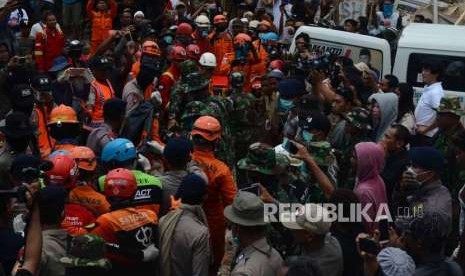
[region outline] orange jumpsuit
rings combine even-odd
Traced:
[[[42,159],[46,159],[51,152],[55,145],[55,141],[50,135],[47,127],[49,112],[47,112],[46,108],[35,105],[32,115],[32,119],[33,124],[37,126],[37,139],[40,152]]]
[[[115,1],[111,0],[108,2],[109,6],[109,10],[105,11],[98,11],[94,10],[95,0],[89,0],[86,7],[87,12],[91,20],[91,47],[90,52],[93,53],[104,40],[108,38],[109,32],[113,26],[113,20],[117,14],[117,5]]]
[[[94,80],[91,84],[91,95],[93,92],[94,98],[94,103],[89,103],[93,107],[91,115],[91,123],[90,128],[95,128],[99,126],[99,125],[103,123],[103,106],[105,101],[115,96],[115,93],[111,84],[108,80],[104,83]]]
[[[91,186],[85,185],[81,185],[83,186],[78,186],[71,190],[69,194],[69,202],[72,203],[79,204],[85,207],[93,213],[93,214],[97,216],[101,215],[110,211],[110,205],[103,194],[96,192]]]
[[[165,109],[170,99],[171,91],[171,89],[174,85],[180,78],[180,69],[172,64],[160,77],[158,84],[158,91],[160,92],[162,100],[162,105]]]
[[[226,222],[223,213],[224,208],[232,203],[237,191],[231,170],[226,164],[215,158],[214,153],[205,151],[195,150],[192,155],[192,160],[196,161],[208,177],[207,198],[204,203],[203,206],[207,219],[210,232],[211,242],[213,250],[214,262],[215,267],[219,266],[224,255],[225,241],[225,230]]]
[[[215,71],[215,72],[219,71],[222,60],[227,53],[233,53],[234,51],[233,42],[233,38],[231,34],[227,31],[218,34],[215,32],[211,33],[208,37],[208,40],[209,38],[211,44],[210,51],[211,52],[215,55],[217,63],[217,67]]]
[[[193,40],[193,44],[197,44],[198,45],[200,50],[200,54],[202,54],[210,50],[210,41],[208,36],[206,37],[202,37],[196,30],[192,35]]]

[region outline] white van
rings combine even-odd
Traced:
[[[421,75],[422,63],[425,59],[430,58],[441,60],[445,66],[445,72],[442,85],[447,96],[459,96],[463,105],[465,98],[465,26],[446,25],[438,24],[424,24],[414,23],[407,26],[403,31],[398,43],[398,45],[393,72],[399,79],[400,82],[407,82],[413,85],[416,91],[415,98],[418,99],[424,86]]]
[[[371,66],[377,70],[380,76],[391,73],[391,56],[389,43],[386,40],[374,37],[335,30],[318,27],[306,26],[302,26],[297,31],[294,38],[298,36],[301,32],[308,34],[310,38],[311,50],[317,52],[328,52],[340,56],[345,56],[352,59],[355,64],[359,62],[360,51],[363,49],[368,49],[371,56]],[[294,53],[295,49],[295,41],[294,39],[290,47],[290,53]]]

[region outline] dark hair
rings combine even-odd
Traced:
[[[432,75],[433,74],[438,75],[437,79],[438,81],[442,79],[444,72],[444,65],[440,60],[434,59],[426,59],[422,64],[422,69],[426,70],[425,69],[430,71]]]
[[[460,150],[465,151],[465,130],[461,130],[455,134],[452,138],[452,141],[454,145],[460,149]]]
[[[350,210],[349,205],[355,203],[359,203],[359,200],[355,193],[352,190],[343,188],[338,188],[334,190],[329,199],[328,202],[334,204],[341,204],[343,207],[343,213],[344,217],[349,217],[350,215]]]
[[[365,48],[362,48],[360,51],[359,55],[367,55],[371,57],[371,53],[369,49]]]
[[[410,133],[408,129],[404,126],[400,124],[395,124],[390,127],[394,129],[395,129],[395,135],[396,139],[403,142],[404,148],[408,143],[409,145],[410,137]]]
[[[306,256],[294,256],[296,257],[292,257],[287,261],[288,269],[287,276],[322,276],[322,273],[320,267],[317,262],[313,258]]]
[[[343,67],[347,67],[354,66],[353,60],[347,57],[343,56],[340,56],[336,58],[336,61],[340,62]]]
[[[424,21],[424,23],[431,23],[429,24],[433,23],[432,19],[428,18],[425,18]]]
[[[337,88],[335,91],[336,94],[344,98],[345,101],[348,102],[353,103],[353,94],[349,89],[343,88]]]
[[[42,16],[42,21],[45,22],[48,17],[48,16],[53,15],[55,14],[50,10],[44,10]]]
[[[310,42],[310,36],[307,34],[303,32],[300,33],[300,34],[296,36],[295,40],[297,40],[303,38],[306,44],[309,44]]]
[[[388,82],[389,87],[392,88],[397,88],[399,84],[399,82],[398,78],[394,75],[390,74],[388,74],[384,76],[384,80],[385,78]]]
[[[413,88],[410,84],[406,83],[400,83],[398,86],[399,91],[398,112],[397,122],[399,122],[403,117],[406,113],[413,112],[415,108],[414,105],[413,100],[414,92]]]
[[[40,219],[41,223],[47,225],[53,225],[60,224],[63,219],[63,212],[64,210],[66,193],[64,188],[56,186],[52,188],[48,187],[40,191],[39,197]],[[50,194],[49,190],[53,190]]]
[[[364,101],[362,94],[363,95],[365,91],[365,87],[364,83],[362,79],[362,74],[356,67],[352,66],[345,66],[343,69],[345,77],[346,77],[355,88],[356,91],[359,99],[363,101]]]
[[[121,120],[122,116],[124,116],[125,112],[125,102],[122,100],[118,98],[113,98],[105,101],[103,108],[104,120],[104,121],[108,122],[110,121]]]
[[[358,22],[354,19],[350,19],[350,18],[346,20],[345,19],[344,24],[350,23],[348,24],[350,24],[354,26],[357,26],[358,24]]]
[[[423,15],[419,14],[418,14],[414,16],[420,19],[420,22],[424,22],[425,18]]]
[[[80,125],[76,123],[64,123],[59,126],[56,124],[51,125],[50,128],[50,136],[57,140],[60,140],[70,138],[75,138],[79,136],[80,132]]]

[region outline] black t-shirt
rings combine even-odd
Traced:
[[[7,228],[0,228],[0,262],[2,265],[5,272],[9,275],[17,259],[18,253],[21,248],[24,244],[24,238],[18,234],[14,233],[13,229]]]

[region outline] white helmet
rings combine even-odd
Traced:
[[[216,67],[217,65],[216,58],[214,54],[209,52],[206,52],[202,54],[199,60],[199,64],[206,67]]]
[[[195,23],[197,26],[198,27],[210,27],[210,21],[208,17],[204,15],[200,15],[195,18]]]

